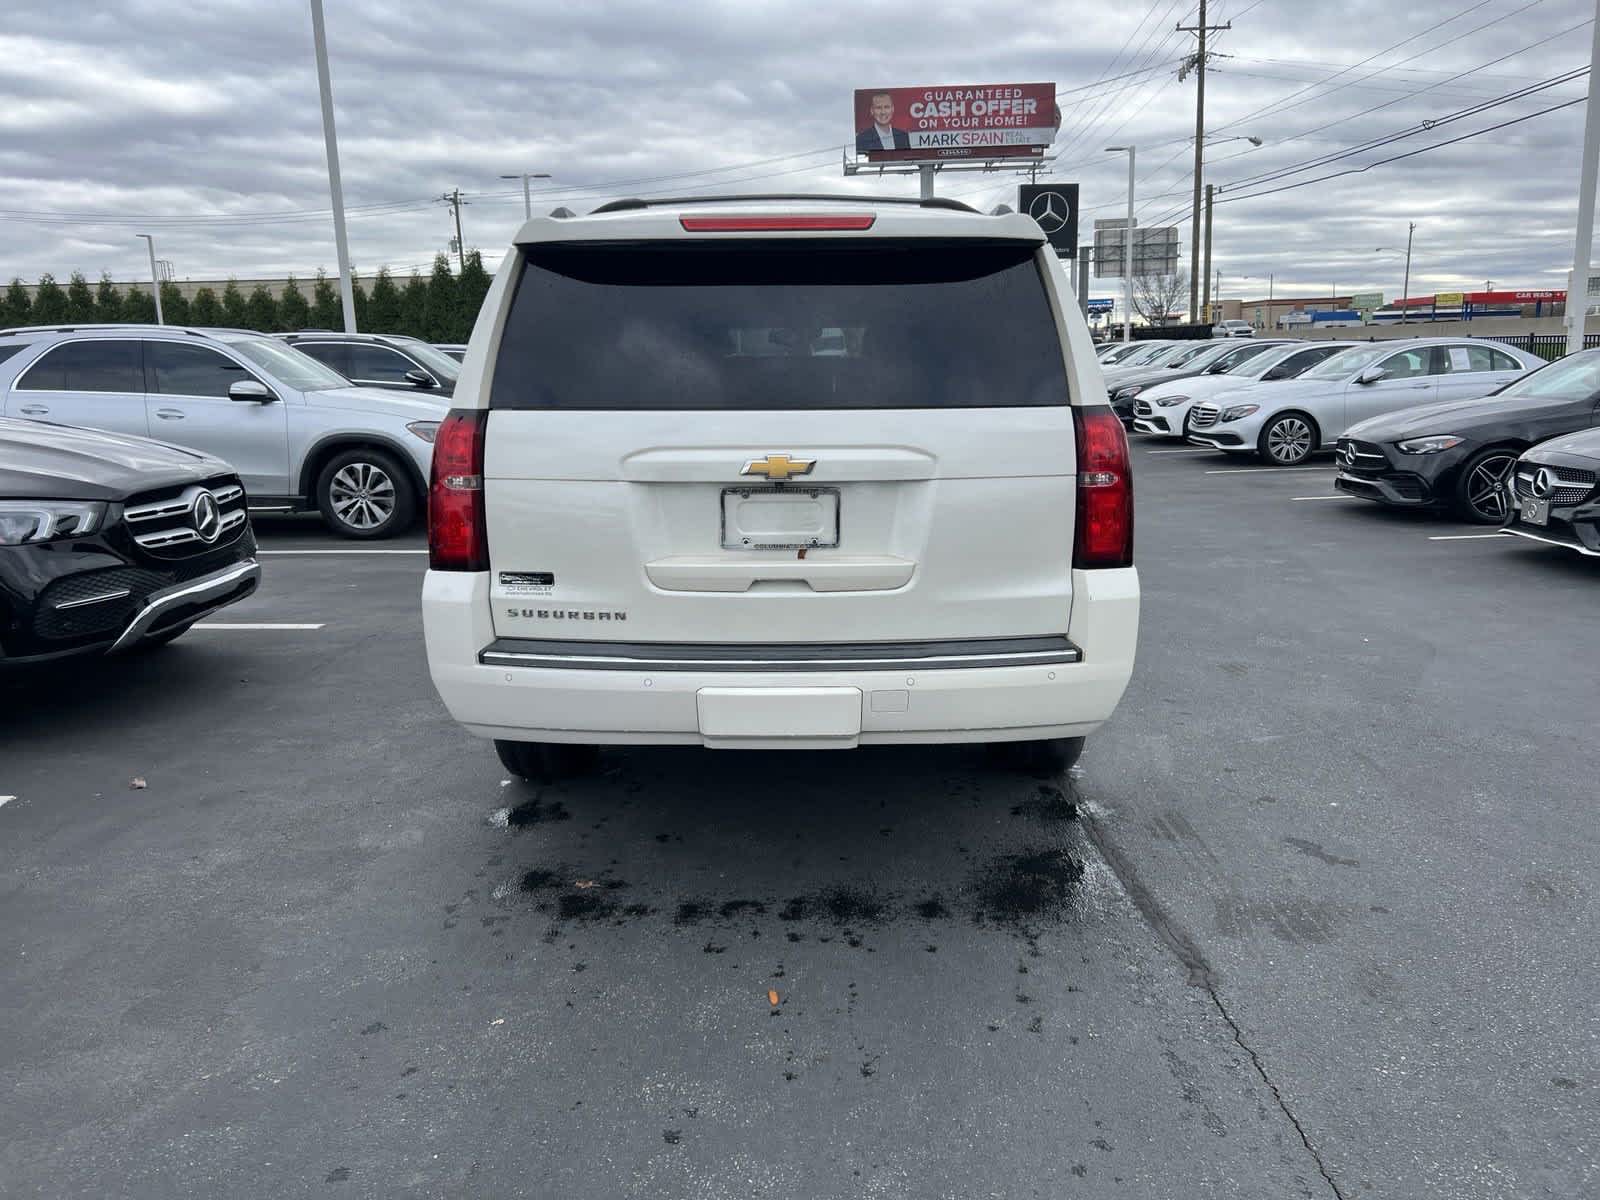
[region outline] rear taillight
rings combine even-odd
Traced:
[[[1077,501],[1073,565],[1077,568],[1131,567],[1133,560],[1133,495],[1128,444],[1122,424],[1110,408],[1074,408],[1077,454]]]
[[[431,464],[428,515],[430,568],[442,571],[486,571],[489,567],[483,488],[484,442],[487,414],[484,410],[451,410],[439,426],[435,439]]]

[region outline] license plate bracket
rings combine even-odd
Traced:
[[[776,486],[772,487],[731,487],[722,489],[720,500],[721,545],[726,550],[776,550],[836,548],[839,544],[840,514],[840,494],[838,488]]]
[[[1524,523],[1537,526],[1548,526],[1549,520],[1550,502],[1548,498],[1533,498],[1525,497],[1519,499],[1519,519]]]

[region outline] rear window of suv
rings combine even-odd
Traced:
[[[1022,407],[1067,404],[1068,390],[1060,340],[1032,244],[1000,241],[743,239],[718,242],[559,243],[528,248],[494,368],[491,409],[634,410],[769,410]]]

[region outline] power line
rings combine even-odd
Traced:
[[[1530,86],[1448,114],[1436,119],[1426,119],[1405,129],[1370,139],[1335,152],[1315,157],[1286,167],[1274,169],[1228,182],[1222,186],[1230,189],[1268,182],[1316,168],[1429,131],[1439,126],[1455,122],[1505,104],[1517,101],[1586,76],[1590,69],[1585,66]]]
[[[1437,143],[1322,176],[1236,196],[1229,195],[1215,202],[1222,203],[1251,199],[1308,186],[1354,174],[1364,173],[1372,168],[1411,158],[1534,119],[1541,116],[1586,103],[1587,97],[1581,97],[1523,115]]]

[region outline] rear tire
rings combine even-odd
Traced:
[[[1453,506],[1458,515],[1468,522],[1486,525],[1503,525],[1509,515],[1504,485],[1520,453],[1514,448],[1499,447],[1486,449],[1474,455],[1461,469],[1454,489]]]
[[[385,539],[408,529],[417,516],[417,493],[408,471],[390,454],[377,449],[355,448],[335,454],[318,474],[313,497],[328,526],[340,536],[365,540]]]
[[[1037,774],[1059,774],[1068,770],[1079,760],[1085,743],[1085,737],[1079,737],[993,743],[989,749],[999,765],[1006,769]]]
[[[501,764],[514,776],[532,782],[547,782],[581,776],[592,772],[598,764],[599,748],[593,745],[526,742],[495,739],[494,747]]]
[[[1272,418],[1262,429],[1258,437],[1257,452],[1262,461],[1273,466],[1298,466],[1307,461],[1321,446],[1321,435],[1314,420],[1308,415],[1298,412],[1287,412]]]

